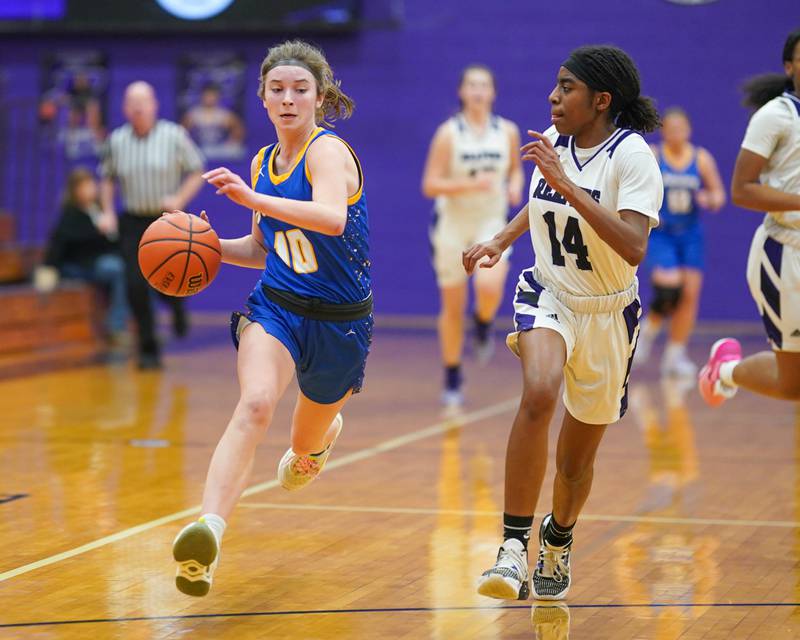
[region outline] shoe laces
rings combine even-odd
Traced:
[[[318,474],[320,469],[318,461],[314,458],[310,456],[300,456],[292,463],[291,470],[294,475],[310,476]]]
[[[553,547],[545,543],[540,550],[537,565],[537,573],[542,577],[551,579],[560,583],[569,572],[568,563],[570,550],[570,546],[560,547]]]
[[[519,552],[514,549],[506,548],[505,546],[501,546],[498,552],[497,560],[494,569],[507,568],[512,569],[521,576],[525,576],[526,570],[527,562],[524,556],[524,552]]]

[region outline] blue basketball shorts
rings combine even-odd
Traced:
[[[647,257],[647,265],[651,268],[674,269],[684,267],[702,271],[704,267],[704,236],[702,228],[699,224],[695,224],[679,230],[662,229],[657,228],[652,231],[649,238]]]
[[[359,320],[338,322],[308,319],[285,309],[267,298],[259,285],[252,292],[246,304],[247,314],[235,312],[231,319],[231,331],[234,344],[238,350],[240,333],[251,322],[256,322],[262,326],[265,332],[280,341],[290,353],[295,363],[298,384],[302,393],[312,401],[322,404],[331,404],[341,399],[350,389],[355,394],[361,390],[372,336],[373,322],[372,314]]]

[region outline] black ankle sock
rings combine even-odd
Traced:
[[[475,314],[474,319],[476,337],[479,342],[486,342],[489,337],[489,333],[491,329],[492,323],[491,321],[483,321]]]
[[[459,365],[445,366],[444,370],[445,374],[445,388],[448,390],[456,390],[460,389],[462,382],[461,366]]]
[[[534,516],[518,516],[505,513],[503,514],[504,536],[504,541],[513,538],[519,540],[522,544],[526,550],[530,536]]]
[[[572,542],[572,531],[575,525],[575,523],[568,527],[558,524],[552,515],[544,532],[543,537],[551,546],[564,547]]]

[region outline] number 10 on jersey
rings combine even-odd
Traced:
[[[318,265],[313,245],[301,230],[296,228],[285,231],[275,231],[274,250],[284,263],[299,274],[315,273],[318,269]]]

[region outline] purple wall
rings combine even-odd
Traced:
[[[432,205],[419,192],[420,175],[429,140],[437,124],[453,111],[458,70],[468,62],[481,61],[496,69],[499,95],[497,111],[526,129],[547,127],[550,113],[546,99],[559,64],[573,47],[589,43],[613,43],[627,49],[639,64],[645,93],[655,97],[661,107],[680,103],[694,119],[695,141],[715,154],[727,185],[749,114],[739,105],[738,85],[749,74],[780,70],[780,53],[786,33],[800,21],[795,0],[721,0],[707,6],[683,7],[661,0],[564,0],[559,2],[460,0],[406,0],[406,25],[395,31],[370,31],[339,39],[319,39],[343,84],[359,105],[354,118],[337,129],[356,149],[364,163],[371,216],[376,307],[380,313],[434,313],[437,308],[437,296],[428,253],[427,226]],[[46,51],[56,48],[97,48],[108,51],[112,73],[110,112],[112,126],[121,123],[120,98],[126,83],[143,78],[157,86],[164,117],[175,117],[176,61],[183,51],[210,48],[241,50],[248,58],[252,83],[247,104],[248,138],[251,153],[273,140],[270,126],[255,94],[258,66],[270,39],[185,37],[144,40],[73,40],[10,39],[0,42],[0,59],[10,97],[36,96],[39,86],[39,62]],[[749,240],[761,216],[728,206],[718,216],[707,216],[708,272],[701,313],[707,319],[756,319],[755,310],[745,286],[744,269]],[[212,288],[191,302],[198,309],[238,309],[258,273],[225,266]],[[249,213],[217,197],[207,186],[191,208],[206,208],[221,236],[242,235],[249,227]],[[514,259],[514,272],[533,261],[529,241],[520,239]],[[247,173],[246,163],[231,168]]]

